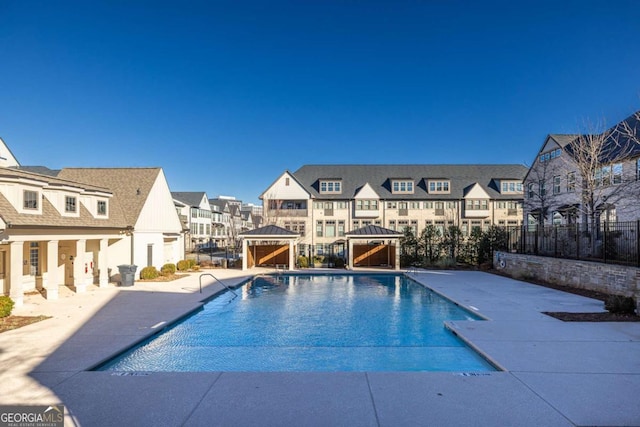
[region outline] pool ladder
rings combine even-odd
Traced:
[[[208,273],[205,273],[200,275],[199,280],[200,289],[200,293],[202,293],[202,277],[205,276],[210,276],[219,283],[225,288],[232,293],[237,297],[238,295],[236,292],[212,274]]]
[[[419,267],[415,265],[411,265],[410,267],[405,270],[405,274],[415,274],[419,272],[418,267],[419,269]]]

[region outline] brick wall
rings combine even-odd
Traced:
[[[551,283],[603,292],[608,294],[634,297],[640,310],[640,268],[593,262],[518,254],[503,252],[495,252],[493,262],[494,268],[507,274],[517,279],[537,279]]]

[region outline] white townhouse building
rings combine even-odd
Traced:
[[[212,232],[213,228],[213,214],[209,200],[205,192],[171,192],[178,213],[180,217],[186,225],[189,234],[185,240],[186,246],[186,250],[190,252],[215,245]]]
[[[119,265],[155,266],[159,268],[167,262],[175,263],[184,258],[183,230],[174,206],[162,168],[73,168],[53,170],[41,166],[29,167],[20,165],[0,138],[0,283],[3,294],[11,297],[18,305],[22,304],[24,292],[39,290],[47,299],[57,299],[59,286],[66,286],[78,292],[85,292],[88,285],[107,286],[114,275],[119,274]]]
[[[523,180],[528,168],[522,165],[306,165],[294,172],[286,171],[262,193],[265,226],[276,225],[301,235],[297,248],[298,254],[331,255],[345,256],[345,234],[369,226],[376,226],[395,231],[411,228],[417,236],[430,224],[442,230],[450,226],[458,226],[464,234],[469,234],[474,227],[485,229],[491,225],[517,226],[522,224],[523,212]]]
[[[561,225],[589,222],[589,216],[593,215],[594,225],[598,225],[601,220],[610,222],[621,221],[635,221],[640,219],[640,112],[637,112],[601,134],[588,135],[572,134],[550,134],[546,138],[525,178],[525,221],[531,226],[536,224]]]
[[[239,234],[245,230],[249,229],[254,226],[248,223],[251,221],[251,216],[242,216],[242,201],[230,196],[220,196],[217,198],[208,200],[212,208],[214,219],[214,240],[218,243],[218,247],[239,247],[240,243],[240,239]]]
[[[113,192],[116,207],[122,211],[127,223],[127,231],[122,242],[115,242],[111,246],[113,258],[120,264],[132,264],[138,266],[138,273],[144,266],[155,266],[158,270],[166,263],[176,263],[185,258],[183,225],[176,211],[172,196],[162,168],[156,167],[146,168],[63,168],[57,176],[80,182],[85,182],[103,186]]]

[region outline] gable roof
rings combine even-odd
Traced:
[[[112,206],[121,210],[129,226],[135,225],[150,192],[161,170],[158,166],[153,168],[63,168],[58,176],[70,180],[104,186],[113,192]]]
[[[512,199],[514,195],[502,195],[492,183],[492,179],[505,179],[522,180],[527,172],[527,168],[523,165],[512,164],[502,165],[444,165],[304,165],[293,174],[296,178],[314,198],[331,199],[339,200],[352,198],[365,183],[369,183],[371,187],[383,200],[441,199],[460,199],[465,188],[476,182],[493,198]],[[402,176],[414,180],[414,194],[392,194],[390,180],[398,176]],[[319,181],[328,177],[340,177],[342,181],[342,194],[319,194]],[[427,183],[428,179],[445,179],[450,181],[450,194],[429,194],[427,190]]]
[[[549,138],[553,139],[559,146],[563,148],[567,145],[574,141],[579,135],[575,134],[549,134],[548,137]]]
[[[199,207],[202,201],[205,196],[205,192],[171,192],[172,198],[189,206],[194,207]]]

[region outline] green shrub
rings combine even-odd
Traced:
[[[160,274],[157,269],[153,266],[149,266],[143,268],[140,273],[140,278],[143,280],[149,280],[156,279]]]
[[[0,296],[0,318],[4,317],[8,317],[11,313],[14,306],[14,302],[10,297],[6,296]]]
[[[188,259],[187,261],[188,265],[188,269],[193,269],[197,264],[196,260],[194,259]]]
[[[308,259],[306,256],[299,256],[298,259],[298,267],[301,268],[308,268],[309,264]]]
[[[167,263],[161,267],[161,271],[162,275],[170,275],[175,274],[176,270],[176,265],[172,263]]]
[[[187,271],[190,267],[188,260],[179,260],[177,264],[177,270],[180,271]]]
[[[618,295],[610,295],[605,302],[605,309],[611,313],[624,314],[633,314],[635,310],[636,306],[634,299],[631,297],[626,297]]]

